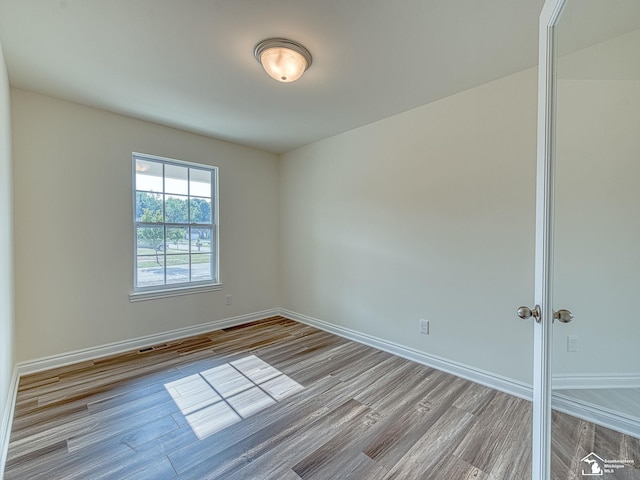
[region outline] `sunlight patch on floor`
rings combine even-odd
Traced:
[[[305,388],[256,356],[252,355],[164,384],[164,386],[199,439],[203,439]]]

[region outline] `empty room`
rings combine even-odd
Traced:
[[[300,480],[453,479],[501,480],[640,479],[640,321],[634,312],[640,288],[640,8],[638,0],[412,0],[386,1],[114,0],[0,0],[0,479]]]

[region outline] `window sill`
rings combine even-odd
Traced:
[[[131,292],[129,296],[130,303],[161,298],[166,298],[170,297],[222,290],[223,284],[221,283],[214,284],[168,288],[159,290],[136,292]]]

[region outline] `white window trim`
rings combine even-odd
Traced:
[[[185,295],[215,291],[220,291],[224,288],[222,283],[215,283],[213,284],[208,284],[204,285],[177,287],[160,289],[149,291],[134,291],[129,294],[130,303],[161,298],[166,298]]]
[[[135,207],[136,203],[135,162],[136,157],[146,158],[163,162],[189,167],[212,169],[215,173],[212,185],[212,225],[216,248],[212,253],[215,257],[213,274],[214,278],[210,283],[194,283],[182,286],[178,284],[170,285],[161,285],[157,287],[145,287],[137,289],[135,285],[136,280],[135,261],[134,266],[133,288],[129,295],[130,303],[160,298],[164,298],[222,290],[223,285],[220,281],[219,230],[219,171],[218,167],[206,164],[201,164],[165,157],[136,152],[132,152],[132,188],[134,221],[135,225]],[[136,255],[137,236],[135,227],[133,231],[134,248],[133,255]]]

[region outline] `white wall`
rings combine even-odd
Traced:
[[[518,320],[514,312],[519,305],[530,305],[533,294],[533,268],[536,90],[536,71],[529,70],[282,155],[279,162],[274,155],[19,90],[12,90],[14,153],[16,300],[16,356],[21,361],[142,336],[280,306],[293,311],[513,379],[531,382],[532,323]],[[222,275],[225,291],[130,304],[127,297],[132,284],[130,151],[138,151],[220,166]],[[638,335],[601,335],[603,309],[588,322],[579,319],[556,334],[556,371],[563,373],[610,373],[626,371],[591,354],[596,348],[619,349],[630,372],[638,371],[632,341]],[[638,99],[637,82],[622,92],[617,84],[598,85],[603,96],[598,108]],[[603,282],[581,294],[595,299],[600,288],[617,289],[607,278],[621,278],[619,265],[599,266]],[[613,184],[589,199],[601,204],[604,220],[611,210],[609,191],[636,193],[631,184],[619,189]],[[574,333],[581,322],[590,329],[580,333],[583,350],[579,355],[565,355],[566,335]],[[607,163],[595,161],[580,173],[591,180],[607,177]],[[583,199],[570,205],[567,215],[577,220],[589,214]],[[632,195],[617,212],[619,217],[633,217],[638,199]],[[635,125],[628,119],[611,125],[607,135],[613,142],[623,125]],[[431,320],[431,336],[417,334],[418,318]],[[586,142],[599,142],[604,133],[573,131]],[[591,244],[619,242],[602,228]],[[588,253],[574,257],[571,269],[584,268]],[[578,199],[576,186],[564,189],[559,198]],[[637,164],[622,177],[628,183],[637,178]],[[8,202],[2,202],[5,221],[11,230]],[[590,106],[584,105],[577,117],[588,121]],[[9,151],[5,150],[2,167],[10,172]],[[223,306],[225,293],[233,293],[233,306]],[[638,324],[628,315],[621,331]],[[561,306],[575,307],[576,301],[563,297]],[[10,301],[3,312],[11,329]],[[3,352],[8,362],[14,361],[10,345]],[[629,163],[619,152],[610,157]],[[4,275],[10,288],[10,269]],[[629,113],[637,122],[637,108]]]
[[[97,346],[279,307],[277,223],[274,214],[277,210],[277,156],[270,154],[13,88],[11,92],[14,150],[16,313],[16,358],[21,361]],[[128,299],[133,280],[131,166],[132,151],[218,166],[220,183],[220,234],[222,291],[132,303]],[[233,294],[233,306],[224,306],[224,294]]]
[[[0,44],[0,259],[0,410],[0,472],[4,471],[3,466],[4,451],[7,446],[4,441],[8,439],[6,430],[8,426],[5,422],[8,417],[8,410],[13,392],[10,392],[11,380],[14,367],[14,355],[13,340],[14,336],[13,255],[12,194],[11,139],[9,86],[4,56]]]
[[[532,366],[532,324],[516,318],[517,306],[530,304],[533,297],[536,112],[536,71],[529,70],[285,154],[280,161],[280,216],[282,304],[284,308],[520,381],[530,382]],[[431,320],[431,336],[418,335],[418,318]]]

